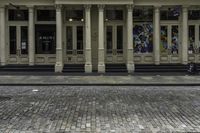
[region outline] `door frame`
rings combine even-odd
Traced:
[[[13,22],[9,22],[7,26],[8,27],[7,30],[7,45],[8,43],[7,50],[8,64],[29,64],[29,52],[28,50],[28,54],[21,54],[21,27],[27,27],[27,35],[28,33],[28,22],[23,22],[15,21],[11,21]],[[10,27],[11,26],[17,27],[16,28],[16,54],[10,54],[10,29],[9,31]],[[26,45],[29,47],[29,44]],[[28,39],[28,34],[27,37]],[[28,43],[28,40],[27,41]]]
[[[200,34],[199,36],[200,32],[200,20],[188,20],[188,44],[190,44],[189,35],[189,28],[190,26],[194,26],[195,30],[195,41],[194,43],[196,52],[191,54],[189,52],[188,55],[188,61],[191,62],[191,61],[196,63],[200,63],[200,52],[199,54],[200,46]],[[189,45],[186,47],[189,48]]]
[[[110,64],[114,63],[112,64],[119,64],[124,63],[126,62],[125,55],[125,39],[126,41],[125,36],[125,26],[124,22],[120,21],[115,21],[117,22],[108,21],[110,22],[106,22],[104,28],[104,36],[105,40],[104,44],[105,50],[104,48],[105,56],[105,62]],[[122,26],[123,28],[123,44],[122,53],[118,53],[117,50],[117,26]],[[107,52],[107,27],[110,26],[112,27],[112,37],[113,41],[112,48],[112,54],[108,53]]]
[[[63,47],[63,52],[64,64],[84,64],[85,62],[85,26],[83,22],[67,22],[62,26],[64,27],[63,34],[63,42],[64,40]],[[83,54],[77,54],[77,28],[78,26],[82,26],[83,28]],[[68,26],[71,27],[72,27],[72,54],[67,54],[67,39],[66,34],[67,36],[67,30],[66,30]]]
[[[168,49],[167,53],[161,53],[161,49],[160,52],[160,62],[161,64],[176,63],[174,64],[178,63],[181,63],[181,53],[182,49],[180,48],[182,48],[181,44],[182,46],[181,39],[182,41],[181,37],[182,39],[181,34],[181,26],[179,21],[178,20],[176,21],[161,21],[160,26],[160,30],[161,28],[161,26],[167,26],[168,37],[167,41],[168,39]],[[178,54],[173,54],[171,53],[172,39],[172,26],[178,26]],[[161,30],[160,31],[161,33]],[[161,41],[161,38],[160,39]]]

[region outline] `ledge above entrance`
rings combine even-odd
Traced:
[[[72,5],[77,4],[77,5],[84,4],[88,4],[95,5],[100,4],[115,5],[115,4],[118,5],[123,4],[121,5],[128,4],[133,4],[133,0],[55,0],[55,4],[74,4]]]

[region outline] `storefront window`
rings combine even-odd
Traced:
[[[83,54],[83,26],[77,26],[77,54]]]
[[[168,51],[168,27],[166,26],[161,26],[161,43],[160,47],[161,53],[167,53]]]
[[[55,10],[37,10],[37,21],[55,21],[56,19],[56,15],[55,17],[56,13]]]
[[[142,8],[140,9],[134,9],[133,12],[133,20],[139,22],[152,22],[153,20],[153,9],[149,8]]]
[[[152,53],[153,51],[153,8],[147,7],[142,8],[142,7],[140,8],[135,8],[133,11],[133,21],[134,25],[133,30],[133,38],[134,44],[133,44],[135,54],[136,53]]]
[[[72,54],[73,53],[72,49],[73,51],[73,38],[72,27],[71,26],[67,26],[66,31],[67,46],[66,44],[67,48],[66,46],[67,49],[66,52],[67,50],[67,54]]]
[[[189,20],[200,20],[200,10],[189,10],[188,17]]]
[[[84,21],[84,14],[83,10],[67,10],[66,13],[66,20],[69,21]]]
[[[36,25],[36,54],[55,54],[56,52],[56,26],[54,25]]]
[[[105,17],[106,21],[113,20],[123,20],[123,10],[106,10],[106,19]]]
[[[189,42],[188,53],[191,54],[195,53],[195,26],[193,25],[194,26],[189,26]]]
[[[8,16],[9,21],[28,21],[28,10],[10,10],[12,9],[8,10],[9,18]]]
[[[112,53],[113,46],[112,48],[113,44],[113,30],[112,26],[107,26],[106,31],[106,38],[107,46],[106,44],[107,48],[106,46],[107,52],[108,53]]]
[[[133,31],[134,48],[135,53],[152,53],[153,51],[153,25],[151,24],[138,24],[134,26]]]
[[[171,44],[171,53],[174,54],[178,54],[179,50],[178,44],[179,44],[178,40],[179,42],[179,38],[178,33],[179,35],[178,30],[178,26],[172,26],[171,39],[172,37]]]
[[[22,26],[21,29],[21,54],[28,54],[28,27],[26,26]]]
[[[16,26],[10,26],[9,29],[9,34],[10,48],[10,54],[16,54],[17,47],[17,43],[16,32]]]
[[[179,10],[175,8],[168,8],[168,10],[161,10],[160,15],[160,19],[163,20],[178,20],[179,18]]]
[[[117,26],[117,53],[123,53],[123,26]]]

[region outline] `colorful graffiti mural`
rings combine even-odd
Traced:
[[[133,30],[134,50],[135,53],[152,53],[153,51],[153,27],[152,23],[148,23],[150,24],[136,24],[133,29]]]

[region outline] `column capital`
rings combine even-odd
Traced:
[[[185,12],[187,12],[189,7],[189,5],[183,5],[182,7],[182,11]]]
[[[101,4],[99,5],[98,6],[99,10],[103,11],[105,7],[105,5]]]
[[[0,5],[0,12],[5,12],[5,6],[4,5]]]
[[[5,8],[5,5],[0,5],[0,8]]]
[[[85,10],[90,10],[91,6],[90,4],[86,4],[88,5],[84,5]]]
[[[126,4],[126,9],[127,7],[128,11],[132,11],[134,7],[134,5],[132,4],[128,4],[127,6]]]
[[[55,5],[56,11],[61,11],[62,9],[62,5],[61,4],[57,4]]]
[[[159,5],[154,5],[154,9],[157,10],[158,10],[163,6]]]
[[[32,5],[27,5],[26,7],[30,9],[32,9],[36,6]]]

